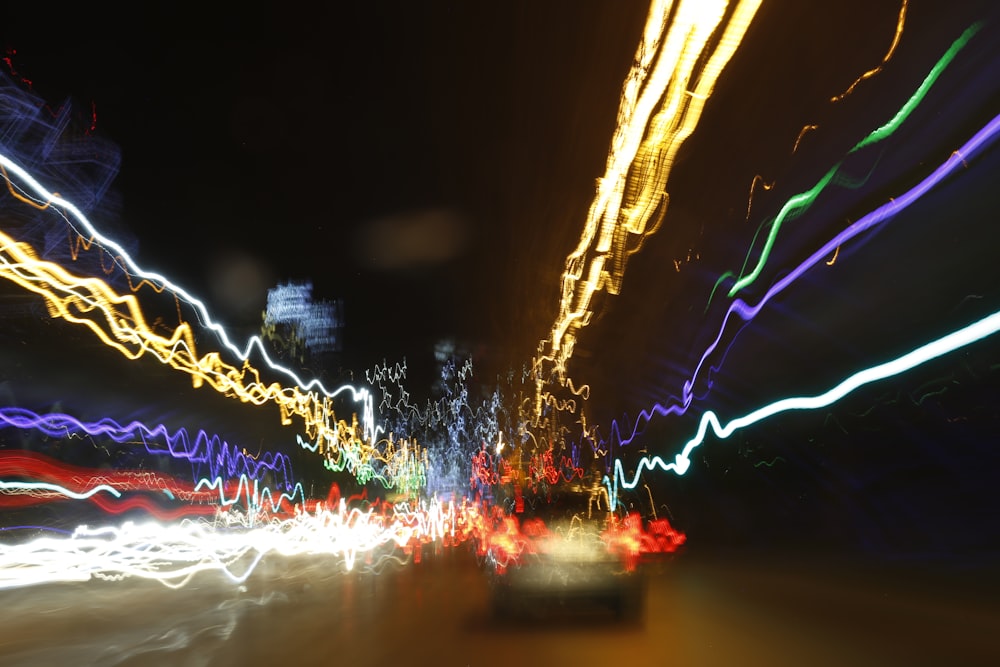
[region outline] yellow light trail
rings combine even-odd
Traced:
[[[190,325],[183,321],[167,335],[157,334],[147,322],[139,301],[134,295],[117,293],[112,287],[98,278],[77,276],[57,264],[40,259],[28,244],[18,242],[0,230],[0,277],[43,297],[50,316],[88,328],[105,344],[132,360],[149,355],[161,362],[190,375],[195,388],[206,384],[220,393],[258,406],[271,402],[279,406],[282,424],[290,424],[294,416],[302,418],[306,435],[316,443],[319,454],[338,451],[342,443],[358,444],[361,434],[356,420],[350,425],[343,420],[336,420],[331,397],[315,391],[305,391],[296,386],[286,387],[277,382],[265,383],[257,370],[247,360],[239,367],[223,362],[218,352],[209,352],[199,357]],[[374,458],[381,458],[382,454],[374,450],[368,453]]]
[[[683,0],[677,3],[653,0],[643,34],[621,94],[617,125],[613,136],[604,176],[599,179],[578,247],[567,257],[562,280],[558,315],[548,338],[541,341],[533,364],[537,389],[534,414],[539,415],[545,401],[544,386],[553,376],[562,385],[567,384],[566,363],[572,355],[578,331],[589,323],[593,312],[592,301],[597,293],[619,294],[628,257],[640,250],[646,237],[656,232],[664,217],[668,199],[666,184],[677,151],[695,128],[719,76],[739,46],[762,0],[742,0],[732,7],[724,0]]]

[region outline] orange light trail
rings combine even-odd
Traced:
[[[815,130],[819,127],[817,124],[807,124],[802,127],[793,145],[792,151],[793,155],[797,150],[803,138],[807,132]]]
[[[842,93],[831,98],[831,102],[836,102],[840,101],[852,93],[855,88],[863,81],[879,73],[884,65],[891,59],[900,41],[903,32],[907,8],[908,0],[903,0],[897,20],[896,30],[893,39],[887,52],[879,65],[863,73]]]

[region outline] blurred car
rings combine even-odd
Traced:
[[[608,527],[615,522],[606,509],[594,511],[592,498],[588,494],[558,499],[547,521],[539,517],[520,518],[515,515],[504,516],[489,536],[485,551],[494,614],[498,617],[536,619],[556,616],[590,614],[611,614],[622,620],[636,619],[642,614],[645,589],[642,572],[627,550],[617,549]]]

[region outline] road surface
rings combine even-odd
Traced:
[[[209,574],[176,591],[152,580],[94,581],[1,591],[4,623],[0,627],[0,663],[8,666],[67,665],[201,665],[245,667],[252,665],[443,665],[468,666],[577,665],[812,665],[1000,665],[1000,608],[997,580],[981,571],[957,579],[904,568],[851,566],[831,559],[710,558],[687,552],[647,572],[645,607],[639,620],[622,621],[598,608],[556,609],[529,618],[501,620],[491,616],[488,583],[473,554],[462,546],[426,555],[420,564],[386,563],[380,573],[341,571],[325,558],[269,559],[241,586]]]

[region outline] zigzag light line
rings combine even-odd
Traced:
[[[279,484],[291,489],[293,476],[291,460],[286,454],[266,452],[259,456],[252,457],[214,435],[199,430],[192,438],[184,428],[171,433],[164,424],[158,424],[151,427],[136,420],[124,425],[111,418],[105,418],[95,422],[85,422],[64,413],[49,413],[40,415],[26,408],[2,407],[0,411],[0,427],[7,425],[20,429],[36,429],[51,437],[65,438],[80,434],[109,437],[119,444],[138,440],[147,452],[154,454],[168,454],[175,458],[186,460],[196,467],[206,466],[211,477],[221,476],[234,477],[243,474],[255,480],[263,470],[279,473]],[[150,443],[161,438],[165,441],[166,449],[155,447]]]
[[[675,155],[696,127],[717,80],[741,42],[760,4],[760,0],[737,1],[730,12],[726,2],[702,0],[683,0],[676,4],[658,1],[651,3],[644,32],[621,95],[616,132],[612,139],[605,172],[600,179],[578,245],[567,258],[561,280],[559,312],[548,338],[540,342],[534,365],[537,378],[535,415],[540,418],[545,394],[543,388],[551,373],[564,385],[566,364],[573,353],[577,331],[590,323],[593,300],[597,293],[618,294],[628,258],[640,250],[646,238],[656,232],[662,221],[668,200],[666,186]]]
[[[21,482],[0,480],[0,491],[27,492],[34,492],[38,491],[55,493],[70,498],[79,500],[88,499],[97,493],[106,492],[117,498],[121,497],[121,493],[116,489],[106,484],[98,484],[87,490],[82,492],[73,491],[63,486],[45,482]]]

